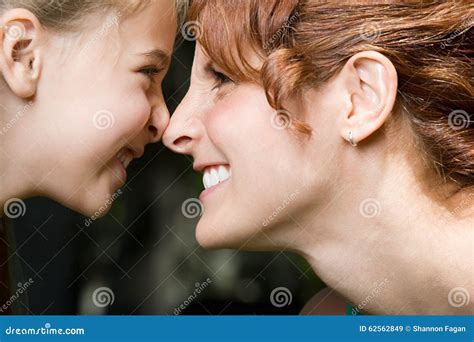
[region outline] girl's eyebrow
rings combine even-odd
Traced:
[[[159,64],[167,67],[170,63],[171,58],[169,54],[162,50],[158,48],[139,54],[143,56],[156,60],[158,65]]]

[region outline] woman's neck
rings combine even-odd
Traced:
[[[451,291],[456,288],[465,294],[473,293],[473,221],[474,193],[467,189],[460,191],[443,202],[438,195],[427,195],[424,187],[407,173],[400,172],[379,178],[381,181],[362,181],[348,185],[337,195],[327,200],[328,206],[299,224],[299,228],[304,227],[307,231],[294,249],[305,257],[324,282],[350,300],[354,306],[361,305],[366,312],[378,314],[472,314],[473,302],[458,307],[449,296]]]

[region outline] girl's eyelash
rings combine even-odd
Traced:
[[[164,69],[160,68],[159,68],[155,66],[148,66],[150,67],[146,67],[140,70],[141,73],[144,74],[151,79],[152,79]]]

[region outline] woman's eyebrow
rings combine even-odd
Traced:
[[[139,55],[156,60],[158,65],[159,64],[163,65],[167,67],[170,63],[171,59],[170,55],[164,51],[158,48],[139,54]]]

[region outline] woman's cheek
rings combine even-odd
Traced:
[[[210,139],[218,146],[233,144],[239,144],[239,141],[234,139],[244,138],[246,135],[245,130],[242,130],[245,124],[242,120],[243,115],[242,111],[245,111],[242,105],[242,99],[235,99],[229,96],[216,103],[210,111],[205,123]]]
[[[225,142],[227,136],[226,131],[226,127],[225,123],[226,121],[225,116],[226,118],[226,113],[218,108],[214,108],[204,123],[206,127],[207,132],[211,141],[218,146]]]

